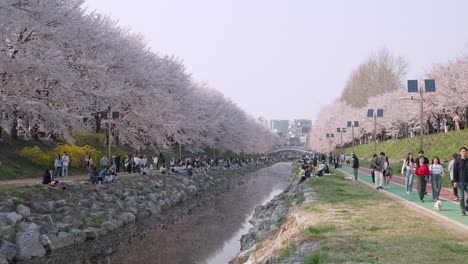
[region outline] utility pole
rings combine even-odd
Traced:
[[[355,153],[355,149],[354,136],[354,127],[359,127],[359,121],[347,121],[347,127],[351,127],[352,129],[352,141],[353,153]]]
[[[373,117],[374,119],[374,154],[378,153],[377,152],[377,117],[383,117],[383,109],[377,109],[377,111],[375,114],[374,109],[368,109],[367,116],[368,117]]]
[[[420,150],[423,150],[423,143],[424,125],[424,121],[423,117],[424,113],[423,106],[423,93],[426,92],[436,92],[435,81],[436,80],[430,79],[425,79],[424,82],[424,90],[418,86],[418,80],[408,80],[408,92],[410,93],[414,93],[419,92],[420,96],[420,146]],[[413,100],[413,97],[410,97],[411,100]],[[403,99],[408,99],[406,98],[400,98]]]

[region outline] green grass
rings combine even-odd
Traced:
[[[303,264],[319,264],[328,263],[329,258],[328,254],[324,253],[317,252],[307,255],[302,263]]]
[[[304,211],[311,213],[310,217],[324,220],[306,229],[303,237],[313,237],[315,241],[322,245],[321,249],[308,252],[303,263],[343,263],[347,261],[373,263],[465,263],[468,250],[468,234],[425,215],[398,202],[363,184],[345,180],[342,173],[336,171],[336,175],[315,178],[305,183],[312,186],[316,192],[318,201],[313,206],[309,205],[304,206]]]
[[[283,241],[282,243],[284,246],[279,250],[278,255],[279,255],[277,260],[280,262],[284,260],[288,259],[292,257],[296,254],[297,249],[297,245],[293,242],[289,243],[287,241]]]
[[[336,227],[333,225],[319,225],[315,226],[311,226],[307,228],[307,234],[308,236],[321,237],[325,237],[324,233],[330,232],[336,230]]]
[[[430,158],[437,156],[444,161],[450,160],[453,153],[458,153],[461,146],[467,146],[468,129],[464,129],[466,130],[454,131],[447,133],[441,133],[426,135],[424,135],[424,150],[427,157]],[[377,153],[384,152],[388,155],[390,159],[405,159],[407,152],[413,152],[416,157],[419,150],[419,137],[409,138],[390,140],[377,143]],[[359,158],[371,158],[374,153],[374,143],[364,144],[355,146],[355,152]]]

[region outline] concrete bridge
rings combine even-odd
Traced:
[[[300,146],[285,145],[283,146],[278,146],[276,147],[268,153],[276,153],[286,151],[292,151],[299,152],[307,154],[311,154],[315,153],[312,149],[308,147]]]

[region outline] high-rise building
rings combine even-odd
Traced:
[[[286,135],[288,132],[289,124],[289,120],[271,120],[270,123],[270,128],[278,134],[282,135]]]

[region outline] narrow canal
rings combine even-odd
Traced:
[[[278,163],[260,170],[245,184],[232,189],[228,192],[222,194],[173,224],[155,227],[142,236],[136,237],[120,245],[117,251],[111,256],[110,263],[115,264],[133,263],[178,264],[218,264],[227,263],[240,251],[240,237],[246,233],[251,226],[248,221],[252,215],[256,206],[267,202],[286,188],[287,184],[285,180],[291,173],[291,163]]]

